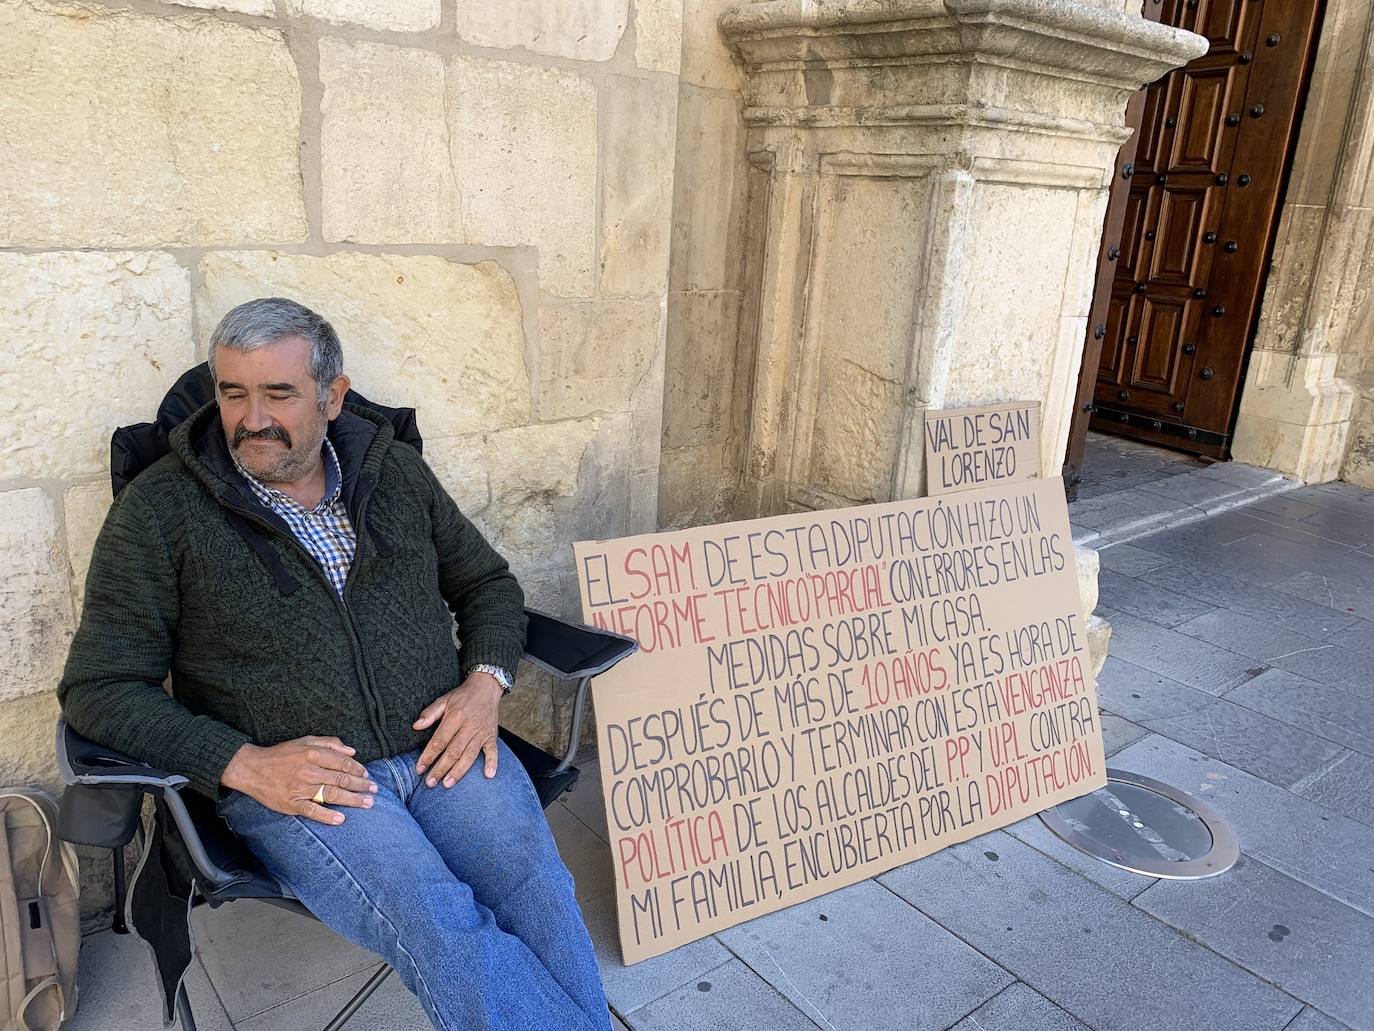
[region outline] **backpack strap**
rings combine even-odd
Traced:
[[[20,1002],[13,1021],[10,1026],[15,1031],[55,1031],[66,1018],[66,1001],[61,982],[56,974],[39,981],[24,997]],[[29,1024],[27,1018],[27,1010],[40,995],[49,989],[56,990],[59,1009],[57,1024],[50,1027],[36,1028]]]

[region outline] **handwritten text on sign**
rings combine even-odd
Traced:
[[[1034,478],[1040,476],[1040,402],[1023,402],[978,408],[926,412],[925,424],[928,494],[932,495]]]
[[[585,621],[636,637],[643,650],[594,681],[601,765],[617,887],[620,936],[626,963],[644,959],[725,927],[854,882],[1092,790],[1105,783],[1104,761],[1062,484],[1037,480],[946,496],[575,545]]]

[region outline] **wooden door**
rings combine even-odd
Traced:
[[[1127,169],[1130,187],[1111,199],[1107,225],[1120,218],[1120,248],[1111,264],[1111,283],[1092,407],[1092,427],[1227,459],[1244,368],[1264,283],[1303,92],[1310,69],[1320,0],[1145,0],[1146,14],[1158,3],[1158,20],[1200,33],[1210,40],[1209,52],[1145,89],[1134,159]]]

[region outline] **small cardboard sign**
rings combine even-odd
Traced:
[[[1105,762],[1063,488],[1058,480],[1035,479],[937,497],[783,516],[574,545],[585,621],[638,639],[642,649],[593,681],[601,767],[617,895],[620,942],[626,964],[649,958],[716,931],[869,877],[1093,790],[1105,784]]]
[[[927,411],[925,419],[927,494],[935,495],[1040,477],[1040,402],[1033,401],[956,410]]]

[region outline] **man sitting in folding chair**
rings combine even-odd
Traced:
[[[240,305],[223,317],[209,343],[216,398],[171,433],[169,453],[120,493],[98,538],[89,570],[84,610],[58,693],[66,719],[79,734],[189,779],[271,873],[335,931],[387,959],[439,1029],[608,1029],[610,1019],[591,943],[531,781],[497,734],[498,706],[522,653],[526,628],[522,592],[505,561],[462,514],[415,450],[396,440],[386,418],[343,402],[349,385],[337,336],[327,320],[294,301],[269,297]],[[173,695],[161,686],[171,671]]]

